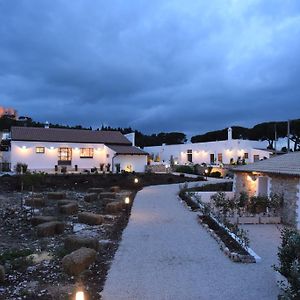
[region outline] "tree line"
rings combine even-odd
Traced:
[[[274,149],[276,139],[287,137],[288,123],[280,121],[281,122],[268,122],[260,123],[250,128],[238,126],[232,126],[233,139],[243,139],[267,141],[269,149]],[[181,132],[169,132],[167,133],[163,132],[155,134],[144,134],[141,132],[130,127],[124,128],[119,127],[117,128],[103,125],[96,130],[106,130],[121,131],[124,135],[135,131],[135,139],[136,145],[140,147],[155,146],[166,144],[168,145],[173,144],[181,144],[187,141],[186,135]],[[30,118],[20,121],[6,116],[0,117],[0,131],[9,130],[13,126],[44,127],[44,123],[34,121]],[[191,138],[192,143],[216,141],[227,140],[227,128],[225,128],[220,130],[212,131],[202,134],[196,135]],[[296,151],[300,150],[300,119],[290,120],[290,140],[294,143],[293,150]],[[49,126],[53,128],[62,128],[77,129],[92,130],[92,127],[84,127],[80,125],[71,126],[58,124],[54,124],[50,123]]]

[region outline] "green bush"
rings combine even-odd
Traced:
[[[216,171],[212,172],[208,175],[211,177],[217,178],[221,178],[222,174],[220,173],[222,172]]]
[[[267,196],[253,196],[249,199],[251,200],[248,202],[247,210],[251,213],[253,214],[257,213],[261,213],[266,212],[269,202],[269,200]]]
[[[182,166],[177,166],[175,170],[175,172],[181,173],[194,174],[194,169],[192,167],[185,165],[180,165]]]
[[[25,163],[18,162],[15,167],[15,172],[18,174],[25,174],[27,171],[28,167],[29,166]]]
[[[289,299],[300,299],[300,235],[295,229],[284,228],[281,232],[281,239],[282,237],[281,245],[278,252],[279,263],[278,267],[274,266],[274,269],[281,273],[282,275],[286,277],[290,285],[285,291]]]

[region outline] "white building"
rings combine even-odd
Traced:
[[[145,147],[144,150],[154,157],[154,159],[159,157],[159,161],[167,164],[171,163],[170,162],[172,156],[175,164],[190,164],[188,163],[200,164],[204,163],[213,165],[220,164],[229,164],[238,160],[242,161],[244,159],[246,163],[252,163],[265,158],[269,158],[272,152],[266,149],[266,143],[264,142],[236,139],[232,139],[232,129],[228,128],[228,140],[211,142],[179,144],[173,145],[166,145],[149,147]]]
[[[19,127],[12,127],[11,132],[11,138],[10,161],[12,169],[18,163],[23,163],[27,164],[30,171],[60,172],[62,168],[68,171],[77,171],[90,170],[94,168],[101,171],[111,171],[115,172],[124,170],[130,172],[144,172],[147,161],[147,153],[133,145],[132,142],[118,131],[100,131],[69,129],[47,128]]]

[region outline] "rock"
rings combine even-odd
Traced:
[[[57,219],[55,217],[51,216],[36,216],[31,218],[31,224],[34,226],[36,226],[40,224],[53,221],[57,221]]]
[[[37,208],[45,206],[45,202],[43,198],[29,198],[25,200],[25,205],[28,206],[29,206]]]
[[[49,192],[48,195],[48,199],[52,199],[57,200],[66,198],[66,193],[64,192]]]
[[[113,192],[117,193],[121,191],[120,187],[118,186],[112,186],[110,189],[111,192]]]
[[[100,201],[99,201],[101,205],[105,206],[109,203],[117,201],[115,200],[117,199],[107,198],[102,198],[104,199],[100,199]]]
[[[81,224],[82,223],[90,225],[98,225],[102,224],[104,220],[103,216],[99,214],[95,214],[90,212],[83,212],[78,214],[78,220]]]
[[[98,194],[103,192],[104,190],[104,188],[89,188],[87,192],[88,193],[94,193]]]
[[[0,265],[0,283],[4,283],[5,279],[5,271],[4,266]]]
[[[97,238],[89,237],[83,237],[74,235],[70,235],[65,239],[64,244],[65,249],[70,252],[73,251],[74,251],[83,247],[90,248],[95,250],[98,251],[99,247],[99,243]]]
[[[108,213],[115,213],[120,212],[123,208],[123,202],[119,202],[120,201],[116,202],[112,202],[107,204],[105,210]]]
[[[64,205],[59,206],[59,209],[60,213],[68,215],[72,215],[77,213],[78,211],[78,204],[75,202],[74,202]]]
[[[97,200],[98,198],[98,194],[96,193],[89,193],[88,195],[87,193],[84,197],[84,201],[88,202],[92,202]]]
[[[72,276],[77,275],[78,275],[83,271],[86,269],[95,261],[96,257],[96,251],[92,249],[83,247],[65,256],[62,260],[62,265],[64,270],[67,274]]]
[[[109,198],[112,199],[116,199],[116,193],[110,192],[103,192],[99,194],[99,199]]]
[[[57,203],[58,206],[66,205],[71,203],[75,203],[73,202],[78,203],[76,201],[65,199],[61,200],[58,200]]]
[[[56,234],[60,234],[63,233],[65,227],[64,223],[57,221],[50,221],[52,222],[48,222],[40,224],[37,227],[37,233],[38,237],[45,237],[52,236]]]

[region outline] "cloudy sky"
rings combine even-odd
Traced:
[[[0,0],[0,105],[15,107],[21,115],[28,115],[37,120],[98,127],[102,124],[125,127],[129,126],[148,133],[164,131],[183,131],[190,135],[233,125],[251,126],[258,122],[291,118],[300,118],[300,0],[209,0],[116,0],[112,1],[92,0],[61,1],[57,0]]]

